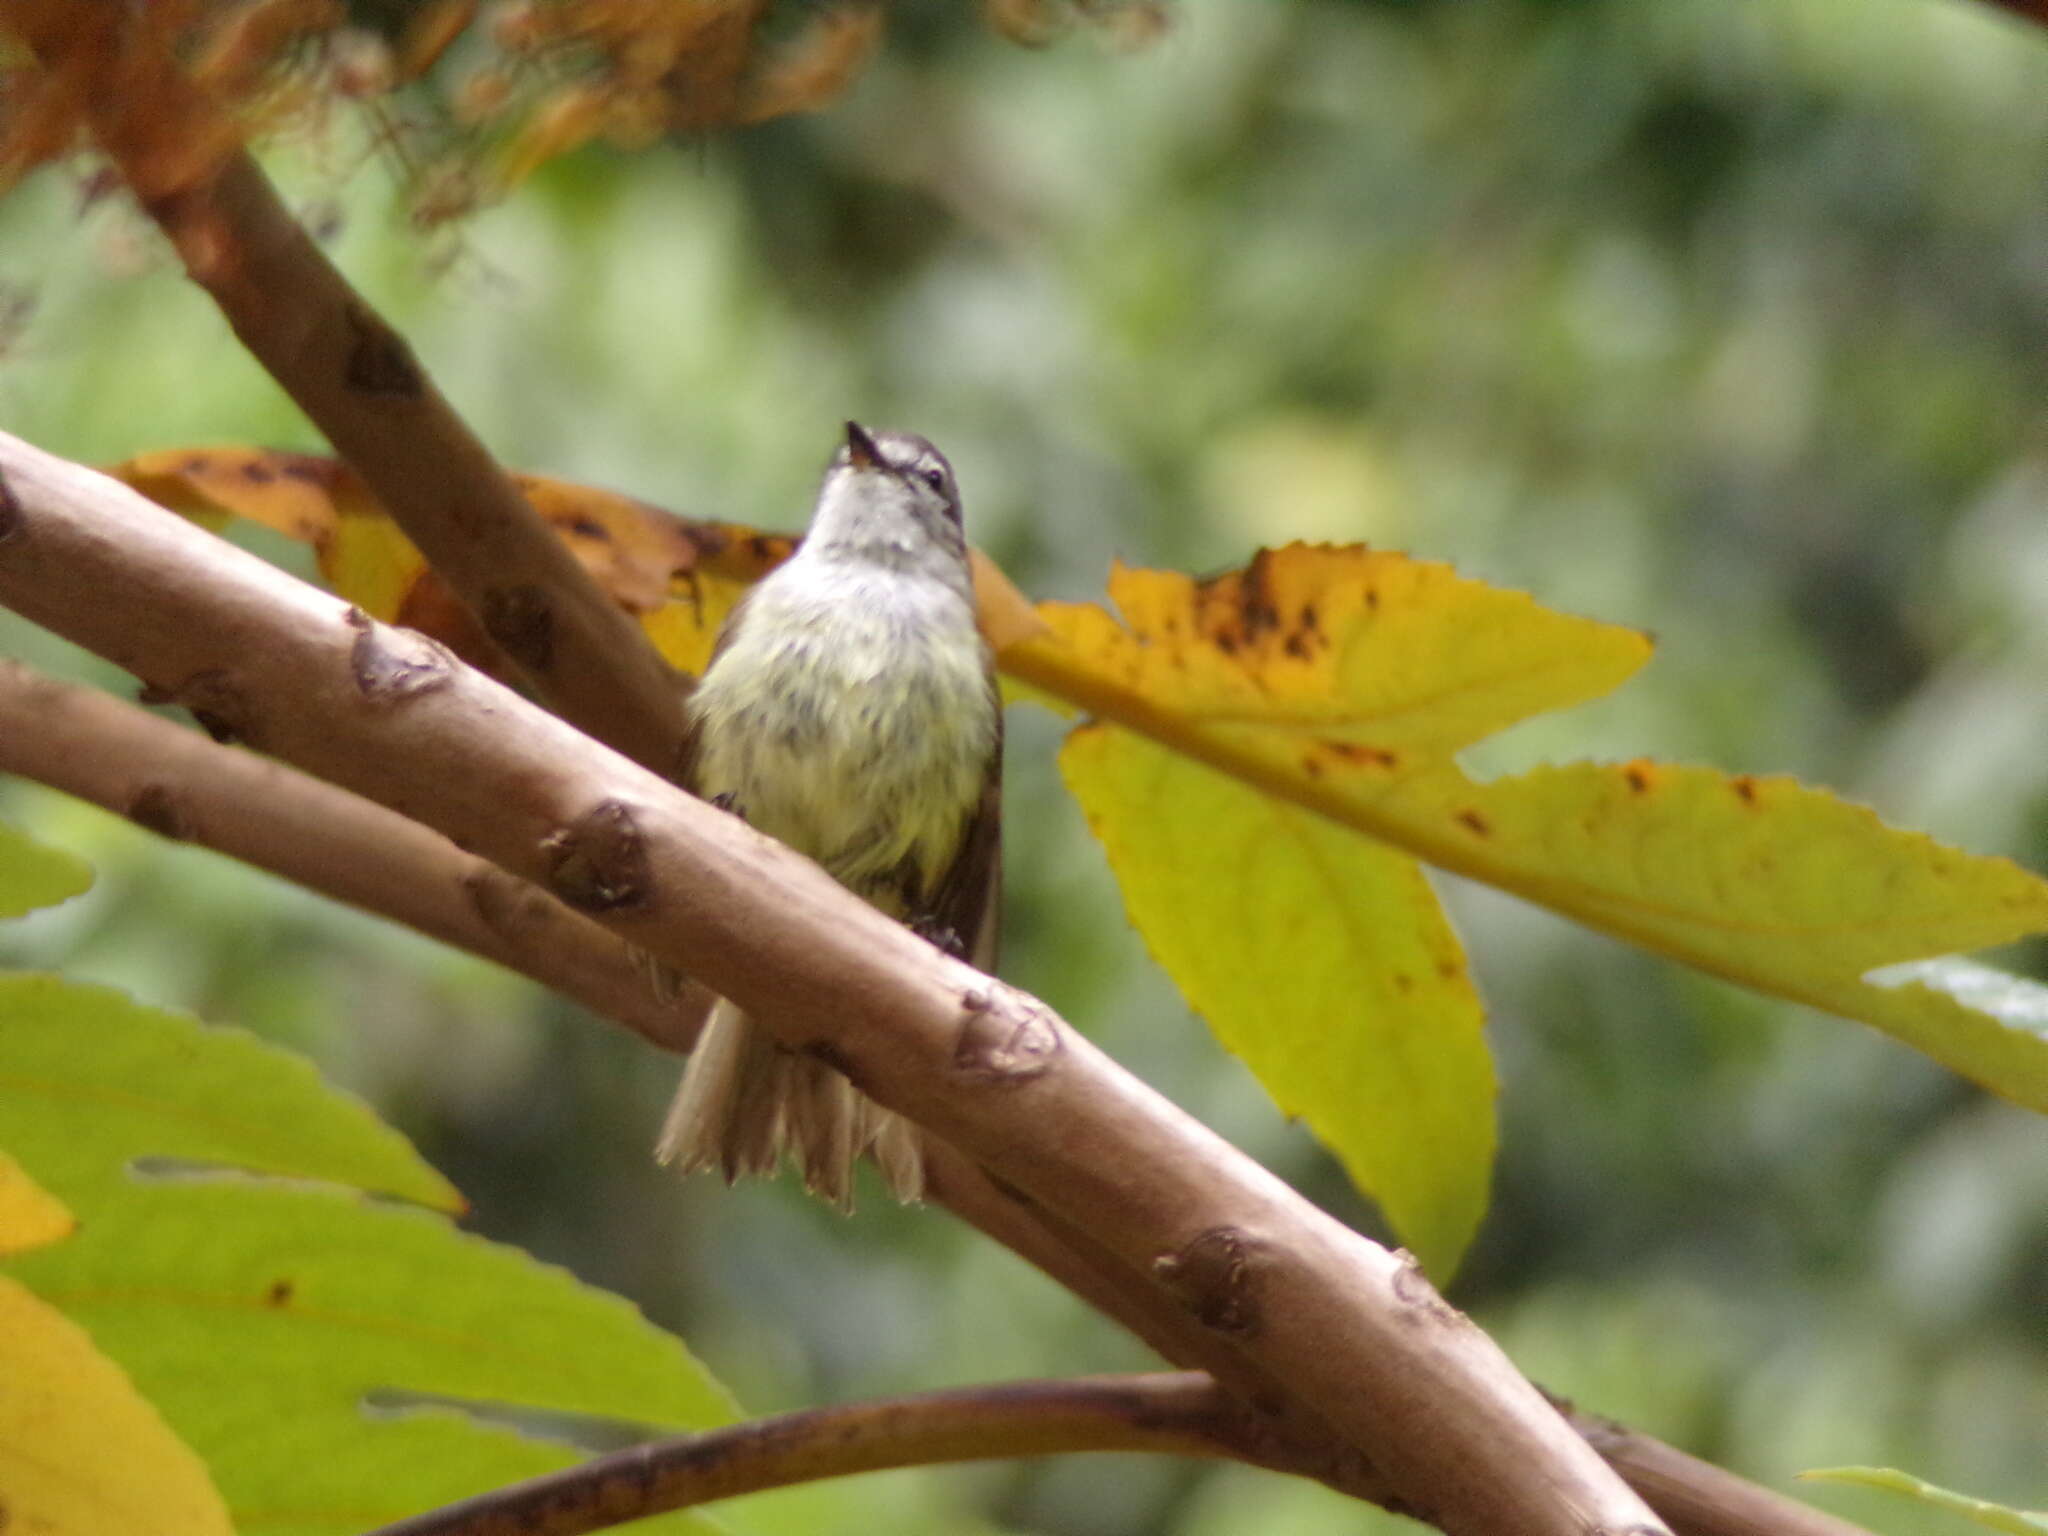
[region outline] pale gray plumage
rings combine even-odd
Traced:
[[[730,805],[755,827],[807,855],[876,908],[950,940],[984,966],[992,960],[1000,716],[989,651],[980,636],[951,466],[926,440],[905,434],[869,434],[849,422],[847,442],[827,470],[809,532],[795,554],[756,586],[730,618],[690,704],[696,739],[688,781],[697,792]],[[723,1000],[714,1007],[666,1120],[656,1155],[685,1169],[720,1168],[728,1178],[773,1172],[787,1152],[817,1194],[849,1206],[854,1162],[871,1152],[892,1192],[906,1201],[922,1193],[922,1159],[915,1129],[862,1096],[832,1067],[789,1050]]]

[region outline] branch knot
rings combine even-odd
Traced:
[[[632,807],[616,799],[605,801],[567,827],[549,833],[542,841],[549,889],[570,906],[586,912],[604,912],[645,905],[650,898],[652,879],[645,840]]]
[[[1176,1252],[1155,1258],[1152,1269],[1161,1286],[1207,1328],[1245,1338],[1257,1333],[1261,1322],[1260,1273],[1263,1257],[1261,1243],[1236,1227],[1214,1227],[1199,1234]]]
[[[361,696],[374,705],[393,705],[444,686],[451,680],[453,660],[450,652],[436,641],[413,631],[380,624],[358,608],[350,607],[345,620],[357,633],[350,650],[350,674]]]
[[[1014,992],[979,986],[968,989],[961,998],[962,1017],[953,1059],[954,1070],[962,1076],[997,1086],[1008,1086],[1028,1081],[1048,1071],[1063,1048],[1057,1026],[1049,1014]]]

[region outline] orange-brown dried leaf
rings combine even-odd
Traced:
[[[798,38],[766,60],[749,86],[737,116],[741,123],[756,123],[782,116],[819,111],[834,102],[868,63],[879,44],[884,24],[883,12],[875,5],[845,5],[819,14]]]
[[[399,81],[408,81],[423,75],[434,66],[453,43],[473,23],[477,10],[476,0],[430,0],[410,17],[401,32],[394,56],[395,73]]]
[[[323,576],[336,591],[371,614],[431,634],[492,675],[511,676],[512,670],[452,592],[429,570],[422,556],[348,466],[330,457],[228,445],[150,452],[109,468],[108,472],[169,509],[216,530],[234,517],[253,522],[313,547]],[[535,475],[512,476],[540,516],[557,531],[602,588],[641,621],[666,659],[685,672],[701,672],[720,624],[741,593],[789,555],[796,541],[732,524],[685,519],[629,496]],[[1026,642],[1047,629],[1037,611],[992,562],[976,550],[971,556],[982,627],[995,649]]]
[[[145,453],[106,470],[162,506],[215,529],[236,516],[268,527],[288,537],[324,549],[333,535],[337,500],[361,485],[342,462],[329,457],[232,446],[212,446]]]
[[[162,451],[138,456],[107,471],[169,509],[217,529],[232,517],[254,522],[314,547],[322,574],[337,592],[377,618],[406,624],[441,639],[473,664],[502,677],[513,670],[353,471],[333,458],[229,446]],[[731,524],[686,520],[628,496],[540,476],[514,475],[514,481],[607,593],[640,619],[671,663],[689,672],[701,670],[723,617],[743,590],[788,555],[794,541]],[[1013,633],[1032,623],[1027,605],[1012,589],[1005,610]]]
[[[192,5],[171,3],[142,7],[74,4],[71,0],[13,0],[4,13],[5,23],[33,54],[41,66],[42,87],[65,123],[41,122],[39,129],[46,139],[61,128],[67,142],[87,128],[119,163],[129,184],[145,202],[171,196],[209,177],[241,140],[241,129],[208,94],[191,83],[179,62],[179,49],[189,43],[202,16]]]
[[[593,83],[571,85],[554,92],[513,137],[505,150],[499,175],[504,189],[516,188],[549,160],[583,146],[603,129],[618,93],[611,87]]]
[[[733,5],[693,7],[700,13],[684,22],[690,28],[686,39],[679,37],[659,81],[671,104],[671,123],[678,132],[699,131],[734,123],[753,59],[760,22],[768,8],[764,0],[741,0]]]
[[[83,87],[77,76],[48,73],[22,63],[0,73],[0,190],[13,185],[37,167],[71,152],[84,133]]]
[[[329,31],[346,21],[346,12],[337,0],[257,0],[232,10],[211,31],[190,67],[193,81],[225,102],[239,101],[253,93],[290,50],[311,34]]]

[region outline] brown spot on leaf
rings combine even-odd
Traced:
[[[1260,1255],[1256,1241],[1234,1227],[1215,1227],[1201,1233],[1175,1253],[1155,1258],[1151,1269],[1162,1287],[1206,1328],[1240,1337],[1254,1336],[1260,1325]]]
[[[345,321],[354,334],[344,370],[346,384],[356,391],[375,396],[412,399],[423,394],[424,380],[409,345],[373,312],[360,303],[350,303],[345,310]]]
[[[1476,808],[1467,807],[1460,810],[1455,814],[1455,820],[1475,835],[1482,837],[1490,836],[1492,829],[1489,820]]]
[[[242,464],[239,472],[243,478],[253,484],[268,485],[278,477],[276,471],[262,461],[250,460]]]
[[[1732,779],[1731,786],[1737,797],[1747,805],[1755,805],[1758,798],[1758,790],[1754,778],[1748,775],[1738,775]]]
[[[333,460],[314,455],[292,454],[281,457],[278,465],[280,473],[286,477],[325,488],[332,486],[340,478],[340,466]]]
[[[289,1306],[295,1294],[295,1284],[289,1278],[279,1278],[271,1283],[265,1292],[264,1302],[267,1307],[280,1308]]]
[[[1415,979],[1410,975],[1404,972],[1394,972],[1391,979],[1396,991],[1404,995],[1413,992],[1415,985]]]
[[[360,609],[350,608],[345,620],[357,633],[350,652],[350,676],[366,701],[378,705],[393,705],[444,686],[451,678],[451,657],[445,648],[422,634],[378,624]]]
[[[952,1065],[959,1074],[990,1084],[1009,1085],[1028,1081],[1048,1071],[1063,1047],[1056,1027],[1045,1012],[1012,993],[1005,1000],[976,989],[963,998],[962,1018]],[[982,1006],[973,1006],[972,1000],[979,998]]]
[[[1652,782],[1650,772],[1640,763],[1629,763],[1623,770],[1624,777],[1632,793],[1645,794],[1650,790]]]
[[[1320,779],[1325,771],[1321,758],[1313,752],[1303,754],[1301,765],[1304,772],[1308,777]]]
[[[1391,771],[1399,765],[1399,755],[1394,751],[1366,744],[1344,741],[1330,740],[1322,743],[1332,755],[1349,764]]]
[[[534,584],[522,584],[509,587],[494,587],[485,592],[480,613],[487,633],[523,668],[532,673],[544,673],[551,667],[553,644],[553,608],[547,593]]]
[[[1296,659],[1305,661],[1310,659],[1312,652],[1307,637],[1299,631],[1289,633],[1283,644],[1283,650],[1290,656]]]
[[[1272,595],[1272,573],[1273,551],[1261,548],[1245,571],[1240,605],[1246,641],[1255,640],[1261,633],[1279,628],[1280,616]]]
[[[647,904],[653,884],[644,839],[631,806],[616,800],[606,800],[568,827],[549,833],[540,845],[547,865],[547,887],[568,904],[586,912],[613,911]]]
[[[153,781],[137,791],[126,808],[126,816],[143,828],[166,838],[182,841],[190,835],[189,825],[175,793],[169,785]]]
[[[610,543],[612,538],[610,530],[601,522],[586,516],[576,516],[569,519],[563,526],[570,534],[597,542]]]

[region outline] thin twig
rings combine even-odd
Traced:
[[[800,1411],[628,1449],[383,1527],[368,1536],[585,1536],[641,1517],[804,1482],[913,1465],[1089,1452],[1150,1452],[1192,1457],[1238,1457],[1230,1437],[1241,1410],[1210,1378],[1198,1372],[1011,1383]]]
[[[1437,1295],[1417,1266],[1347,1228],[1122,1070],[1039,1003],[951,959],[858,900],[809,862],[532,707],[415,634],[388,628],[152,505],[124,486],[0,435],[0,600],[122,666],[260,748],[410,816],[561,897],[767,1023],[789,1046],[827,1056],[879,1101],[927,1127],[1135,1272],[1146,1273],[1204,1329],[1256,1362],[1379,1468],[1406,1508],[1457,1536],[1582,1536],[1591,1527],[1642,1534],[1666,1529],[1521,1377],[1488,1337]]]
[[[1788,1498],[1619,1423],[1582,1412],[1553,1398],[1582,1434],[1682,1536],[1697,1532],[1701,1536],[1872,1536],[1865,1529]]]
[[[406,342],[358,295],[292,216],[252,158],[237,146],[202,155],[179,146],[236,144],[233,129],[125,6],[57,0],[0,0],[0,17],[48,67],[84,84],[81,101],[97,141],[245,345],[350,464],[550,707],[591,735],[662,775],[677,768],[686,732],[682,701],[687,682],[666,665],[641,629],[603,592],[537,514],[436,387]]]
[[[83,798],[169,838],[199,844],[519,972],[670,1050],[686,1050],[693,1041],[709,994],[679,979],[659,985],[623,940],[544,891],[457,847],[416,822],[318,779],[207,738],[111,696],[40,675],[22,663],[0,659],[0,768]]]

